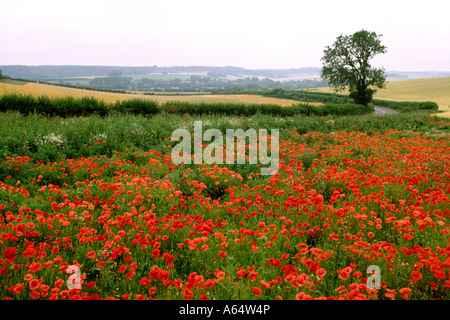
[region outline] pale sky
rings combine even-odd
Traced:
[[[406,71],[450,71],[450,25],[447,1],[414,1],[380,0],[376,1],[322,0],[299,1],[231,0],[222,1],[206,0],[127,0],[123,1],[107,0],[0,0],[0,65],[69,65],[172,66],[178,65],[231,66],[250,68],[283,68],[320,67],[324,48],[332,43],[340,34],[351,34],[362,29],[382,34],[382,43],[387,46],[387,53],[374,59],[373,64],[389,70]]]

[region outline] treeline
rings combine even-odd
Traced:
[[[439,108],[438,104],[434,102],[430,101],[418,102],[398,102],[383,100],[374,99],[372,101],[375,105],[384,107],[396,110],[400,112],[409,112],[419,110],[433,110],[437,111]]]
[[[124,90],[116,89],[99,88],[95,88],[83,86],[69,84],[63,83],[54,83],[42,82],[42,83],[56,86],[73,88],[78,89],[88,90],[95,91],[103,92],[118,93],[130,93]],[[26,81],[28,80],[18,79],[14,79],[17,80],[22,81]],[[34,81],[29,81],[32,82]]]
[[[165,113],[186,114],[194,115],[209,114],[238,115],[239,116],[251,116],[259,113],[261,114],[285,117],[299,115],[311,116],[344,115],[360,115],[375,112],[372,105],[367,106],[352,104],[328,104],[316,106],[305,103],[301,103],[286,107],[274,104],[244,104],[222,103],[194,103],[179,101],[169,101],[162,104],[161,108]]]
[[[238,92],[252,90],[263,90],[279,88],[280,87],[289,90],[322,87],[327,86],[327,82],[320,80],[311,80],[307,79],[301,80],[293,80],[280,82],[268,78],[248,77],[231,80],[218,76],[202,76],[192,75],[187,79],[174,78],[162,79],[154,79],[142,77],[137,79],[127,76],[119,76],[97,77],[90,80],[88,86],[97,89],[108,89],[142,91],[165,92],[211,92],[218,93],[231,91]]]
[[[160,113],[202,115],[209,114],[217,114],[243,116],[249,116],[257,114],[261,114],[284,117],[299,115],[311,116],[316,115],[320,116],[333,115],[360,115],[374,112],[373,105],[365,106],[348,103],[342,104],[327,104],[316,106],[305,103],[301,103],[288,107],[283,107],[279,105],[269,104],[211,103],[194,103],[178,101],[157,102],[153,100],[139,99],[132,99],[119,101],[112,103],[90,97],[76,98],[71,97],[57,98],[50,98],[46,96],[38,96],[15,94],[0,95],[0,112],[16,111],[25,115],[35,113],[51,116],[67,117],[97,115],[104,117],[114,113],[142,115],[152,115]]]
[[[336,104],[350,104],[354,101],[348,96],[339,94],[331,93],[300,91],[291,91],[280,88],[277,88],[272,90],[247,92],[248,93],[256,94],[271,97],[282,98],[305,102],[318,102]],[[437,103],[429,101],[421,102],[402,102],[374,99],[373,99],[371,104],[396,110],[400,112],[409,112],[419,110],[438,110],[439,107]]]
[[[95,66],[53,65],[30,66],[18,65],[2,65],[0,67],[3,71],[3,73],[13,78],[18,78],[41,81],[47,81],[55,79],[79,77],[107,76],[114,72],[119,72],[125,75],[142,75],[152,73],[207,73],[209,72],[223,75],[238,76],[252,76],[272,78],[283,78],[304,75],[319,74],[321,68],[314,68],[310,67],[302,68],[280,69],[247,69],[239,67],[227,66],[222,67],[208,66],[171,66],[167,67],[154,65],[150,66]]]

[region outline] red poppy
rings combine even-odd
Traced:
[[[164,282],[165,281],[169,278],[170,274],[169,271],[165,270],[160,270],[158,276],[159,279]]]
[[[32,272],[36,272],[40,270],[41,268],[41,263],[37,262],[32,262],[29,266],[29,270]]]
[[[149,286],[150,284],[150,279],[146,277],[144,277],[140,279],[139,283],[144,286]]]
[[[263,287],[267,289],[269,289],[271,287],[270,283],[266,282],[265,280],[261,280],[260,282]]]
[[[296,294],[295,299],[298,300],[313,300],[313,297],[310,295],[305,294],[304,292],[299,292],[301,293]]]
[[[241,268],[239,268],[237,274],[239,279],[245,276],[246,276],[247,272],[245,269]]]
[[[325,270],[326,269],[320,268],[316,271],[317,276],[322,277],[324,277],[326,275],[327,271]]]
[[[41,296],[41,293],[38,291],[32,291],[30,294],[32,298],[36,300],[37,299]]]
[[[411,289],[409,288],[403,288],[399,290],[400,293],[403,299],[406,300],[410,297],[409,296]]]
[[[33,274],[26,274],[24,278],[24,280],[28,281],[32,279],[34,276]]]
[[[256,296],[260,297],[261,293],[261,289],[257,287],[253,287],[252,290],[252,291]]]
[[[249,279],[253,281],[257,279],[258,277],[258,272],[251,272],[250,274],[249,272],[248,279]]]
[[[418,270],[414,271],[411,273],[411,277],[415,280],[419,280],[422,279],[422,273],[421,275],[420,271],[416,271]]]
[[[185,300],[191,300],[194,295],[193,291],[187,288],[186,287],[184,291],[183,289],[183,296]]]
[[[151,269],[149,272],[149,278],[153,280],[159,279],[158,278],[160,270],[158,269]]]
[[[41,283],[38,279],[33,279],[29,282],[29,286],[30,290],[36,290],[40,287]]]
[[[16,258],[15,254],[17,250],[17,248],[13,247],[9,247],[3,251],[3,257],[5,257],[7,259],[12,261],[13,260]]]

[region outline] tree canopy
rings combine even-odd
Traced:
[[[386,47],[381,44],[380,35],[365,30],[361,30],[351,35],[342,35],[338,37],[332,46],[327,46],[322,57],[323,65],[321,72],[322,78],[328,81],[330,85],[334,86],[336,91],[343,91],[348,88],[351,98],[354,99],[355,103],[367,105],[372,99],[374,94],[378,88],[384,88],[386,77],[384,68],[376,68],[370,65],[370,61],[375,55],[386,52]]]

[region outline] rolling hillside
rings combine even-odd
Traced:
[[[25,82],[10,80],[5,81],[0,81],[0,95],[8,93],[30,94],[35,96],[46,95],[50,97],[64,97],[66,96],[81,97],[85,96],[92,97],[109,102],[137,98],[147,99],[161,101],[170,101],[177,100],[193,102],[238,103],[276,104],[283,106],[289,106],[294,103],[298,103],[297,101],[252,95],[182,95],[178,96],[168,95],[158,95],[126,94],[105,92],[85,90],[30,82]]]
[[[380,99],[396,101],[433,101],[438,103],[440,110],[444,112],[438,115],[443,116],[450,117],[450,77],[435,77],[433,78],[427,78],[408,80],[396,81],[387,83],[386,88],[378,91],[375,96],[376,99]],[[318,88],[309,90],[310,91],[329,92],[333,92],[333,88]]]

